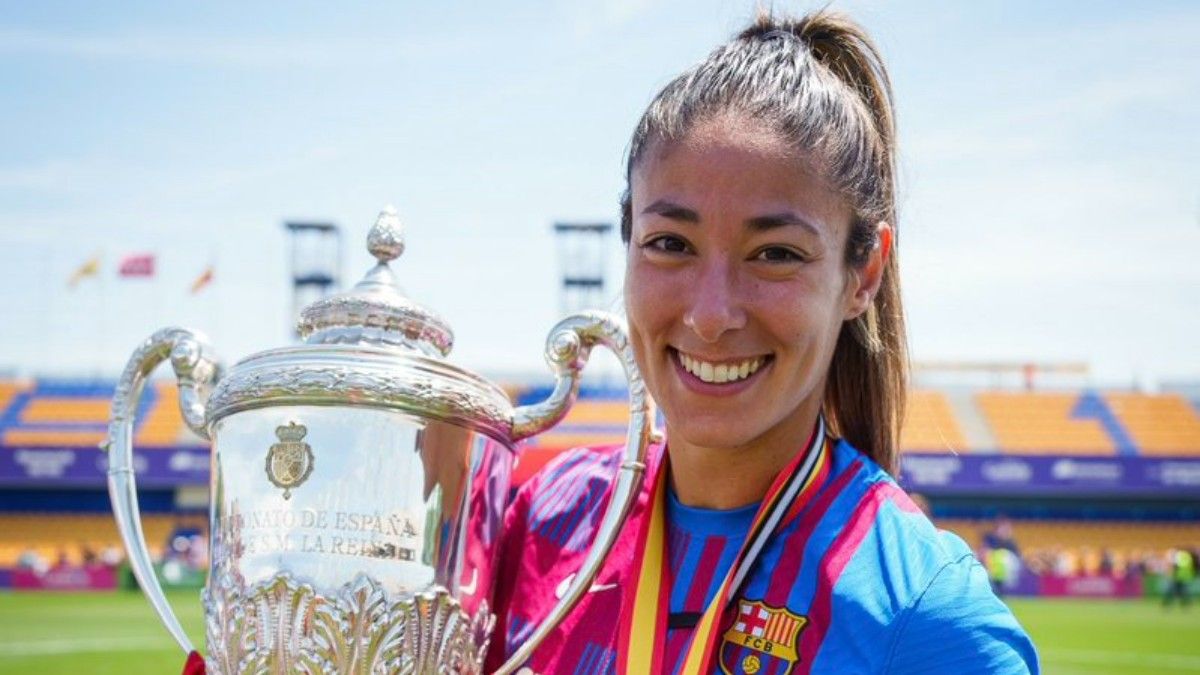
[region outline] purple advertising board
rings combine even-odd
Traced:
[[[933,497],[956,495],[997,496],[1107,496],[1181,498],[1200,499],[1200,458],[1153,458],[1114,456],[1024,456],[980,453],[962,454],[905,453],[901,459],[901,483],[907,489]],[[101,487],[105,485],[107,454],[95,447],[37,448],[0,445],[0,487]],[[208,484],[210,453],[208,447],[135,449],[135,465],[139,487],[159,488]]]
[[[1143,594],[1142,580],[1140,577],[1107,575],[1080,575],[1067,577],[1046,576],[1041,578],[1040,596],[1045,597],[1125,598],[1140,598]]]
[[[106,481],[107,457],[105,452],[95,447],[31,448],[16,446],[0,446],[0,487],[103,487]],[[207,485],[210,467],[210,453],[208,447],[165,448],[135,450],[134,461],[139,487],[174,487],[184,485]]]
[[[30,570],[18,569],[10,571],[11,588],[18,590],[55,590],[72,591],[95,590],[111,590],[117,588],[117,574],[114,568],[99,566],[80,567],[74,566],[64,566],[51,569],[40,574]]]
[[[1023,456],[996,454],[943,454],[907,453],[901,457],[901,482],[907,489],[931,496],[949,495],[1032,496],[1093,496],[1162,497],[1200,499],[1200,458],[1154,458],[1119,456]]]

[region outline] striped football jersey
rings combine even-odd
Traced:
[[[1040,671],[1034,646],[1006,606],[992,592],[986,574],[966,544],[953,534],[938,531],[883,469],[842,440],[824,447],[830,454],[816,491],[785,516],[735,595],[721,625],[714,671],[734,675],[787,675],[811,673],[1035,673]],[[487,665],[493,669],[524,642],[557,601],[579,568],[601,519],[620,457],[618,447],[565,452],[521,488],[507,512],[495,598],[497,621]],[[696,618],[712,597],[742,544],[757,506],[724,511],[688,508],[670,496],[667,506],[667,566],[670,570],[669,618],[663,672],[677,673]],[[535,673],[618,673],[618,625],[639,556],[635,536],[623,530],[590,590],[526,663]],[[648,507],[645,493],[633,507],[634,516]]]

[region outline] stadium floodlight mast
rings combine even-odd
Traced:
[[[606,296],[606,271],[608,235],[614,229],[611,222],[570,221],[554,222],[553,228],[555,233],[560,271],[560,313],[565,316],[590,310],[606,310],[609,300]],[[601,389],[608,389],[618,384],[620,380],[616,375],[611,362],[601,359],[594,368],[594,381]]]
[[[283,223],[290,236],[290,270],[292,289],[292,310],[287,319],[294,335],[298,337],[295,321],[303,307],[339,289],[341,277],[341,230],[338,225],[328,222],[290,221]]]
[[[606,239],[614,226],[609,222],[556,222],[553,226],[556,238],[561,276],[560,299],[560,310],[563,315],[591,309],[601,309],[605,302],[605,291]]]

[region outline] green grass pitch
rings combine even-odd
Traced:
[[[148,604],[137,593],[124,592],[83,594],[23,593],[0,593],[0,673],[47,675],[92,674],[180,673],[183,657],[156,620]],[[1013,608],[1038,645],[1045,672],[1057,675],[1087,674],[1200,673],[1200,602],[1187,610],[1165,610],[1150,601],[1013,600]],[[196,643],[202,643],[202,619],[197,592],[171,593],[171,600]]]

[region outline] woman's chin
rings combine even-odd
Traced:
[[[718,422],[714,420],[712,424],[704,423],[688,423],[668,433],[668,443],[673,441],[677,444],[681,441],[692,447],[718,450],[744,447],[753,440],[753,436],[747,433],[744,424],[734,420]]]

